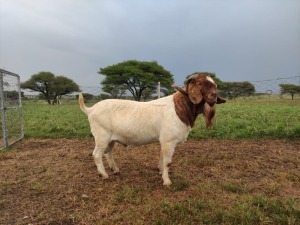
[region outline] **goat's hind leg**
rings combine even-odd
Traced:
[[[102,157],[103,159],[104,150],[107,148],[99,147],[96,142],[95,150],[94,148],[93,154],[94,160],[97,167],[98,172],[102,175],[103,179],[107,179],[108,178],[108,174],[106,172],[104,167]]]
[[[111,142],[108,146],[105,152],[104,153],[109,165],[109,167],[114,173],[115,174],[119,174],[119,168],[117,167],[113,157],[113,152],[114,142]]]
[[[161,175],[163,172],[163,154],[161,149],[160,154],[159,162],[158,166],[159,174]]]

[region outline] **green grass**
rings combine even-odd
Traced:
[[[217,105],[217,116],[216,114],[217,121],[215,125],[212,129],[206,130],[203,120],[198,119],[196,125],[189,136],[194,139],[205,139],[209,138],[224,139],[295,139],[300,138],[300,100],[290,100],[272,99],[270,102],[265,99],[254,99],[244,98],[246,99],[230,100],[225,104]]]
[[[143,191],[138,185],[137,187],[131,186],[126,185],[122,187],[121,186],[121,190],[117,192],[116,192],[114,201],[115,200],[117,203],[124,202],[130,204],[139,204],[143,203],[143,194],[142,196]]]
[[[243,224],[298,224],[300,221],[300,212],[294,199],[283,200],[276,198],[272,199],[262,195],[255,195],[253,196],[246,196],[246,199],[237,201],[230,207],[225,207],[217,201],[214,200],[194,198],[188,198],[182,201],[170,202],[163,200],[160,205],[162,213],[157,217],[156,224],[166,225],[169,224],[237,224],[235,225]]]
[[[190,138],[195,139],[206,139],[210,138],[221,139],[295,139],[300,138],[300,100],[281,99],[277,96],[272,98],[270,102],[265,98],[241,98],[237,100],[228,100],[226,104],[217,105],[217,123],[209,130],[205,129],[204,121],[201,115],[198,118],[195,126],[190,134]],[[45,102],[41,101],[36,102],[24,101],[23,105],[24,123],[25,137],[52,137],[56,138],[61,137],[76,137],[85,138],[91,136],[86,115],[80,111],[78,104],[74,101],[66,102],[61,105],[49,105]]]
[[[43,101],[23,101],[23,116],[25,137],[57,138],[64,137],[81,137],[83,138],[91,136],[88,121],[86,115],[80,111],[78,104],[74,100],[74,102],[67,103],[59,105],[49,105]]]

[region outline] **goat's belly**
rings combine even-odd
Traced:
[[[128,133],[126,134],[114,134],[111,139],[111,141],[113,141],[126,145],[142,145],[147,144],[154,143],[159,141],[158,135],[150,134],[140,135],[142,134],[136,134]]]

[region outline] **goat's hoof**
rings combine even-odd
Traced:
[[[102,180],[105,180],[109,178],[110,177],[106,174],[107,175],[102,175]]]
[[[165,181],[164,181],[163,185],[166,186],[170,186],[172,184],[171,180],[167,180]]]
[[[163,171],[162,173],[163,170],[159,167],[158,168],[157,166],[156,171],[158,171],[159,175],[162,175]]]
[[[119,169],[118,169],[114,171],[114,175],[120,175],[120,173]]]

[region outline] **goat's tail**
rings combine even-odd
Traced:
[[[80,93],[79,96],[78,100],[79,102],[80,109],[86,114],[88,114],[88,109],[85,104],[84,101],[84,99],[82,93]]]

